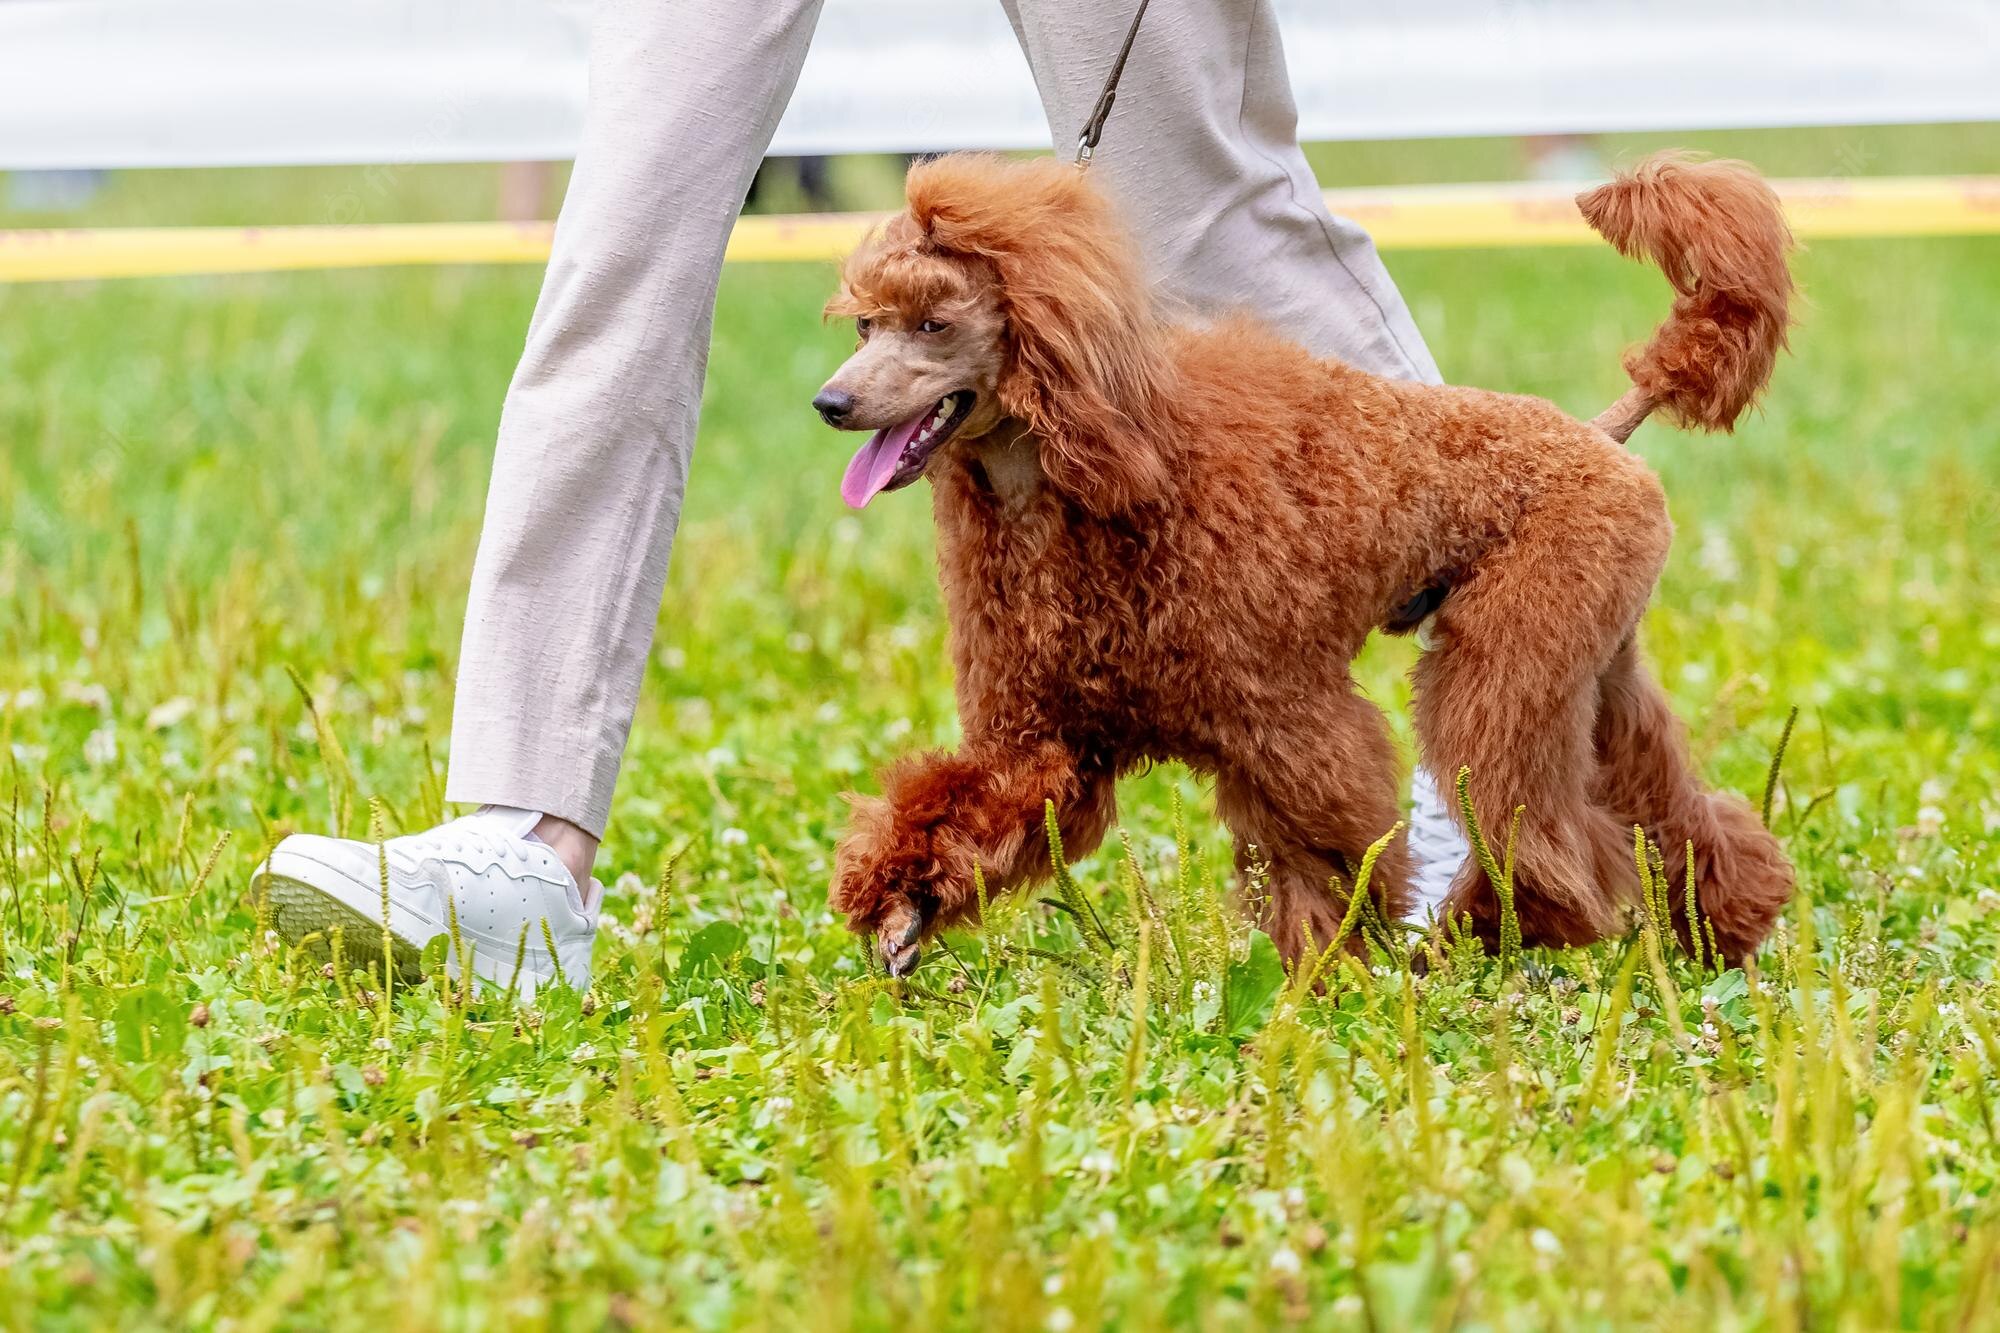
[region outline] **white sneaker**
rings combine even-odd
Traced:
[[[1419,764],[1412,775],[1412,811],[1408,843],[1413,862],[1412,885],[1416,892],[1408,919],[1421,925],[1435,920],[1461,866],[1472,855],[1469,843],[1446,807],[1445,798],[1430,772]]]
[[[266,898],[274,928],[294,946],[311,939],[319,956],[330,956],[332,932],[340,930],[342,960],[379,969],[383,952],[384,896],[381,859],[386,848],[388,930],[393,961],[403,980],[422,980],[421,953],[429,941],[452,932],[451,907],[455,902],[460,948],[470,953],[473,974],[503,989],[513,983],[525,998],[558,978],[580,993],[588,988],[602,889],[594,880],[585,896],[551,847],[528,836],[540,816],[528,811],[487,806],[478,813],[384,844],[303,834],[286,837],[253,873],[252,894]],[[447,945],[450,974],[459,976],[459,960]]]

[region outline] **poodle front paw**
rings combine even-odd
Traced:
[[[904,977],[914,971],[921,960],[921,946],[939,912],[939,899],[920,881],[907,877],[908,867],[892,868],[881,863],[867,868],[843,856],[837,860],[832,902],[847,918],[850,929],[874,937],[878,954],[891,977]]]
[[[935,899],[913,900],[905,896],[898,896],[886,907],[876,934],[877,950],[890,977],[902,978],[913,973],[922,959],[921,943],[936,906]]]
[[[850,930],[875,937],[878,952],[891,976],[908,976],[922,959],[920,945],[938,922],[943,902],[955,880],[957,856],[941,849],[936,830],[902,826],[888,803],[877,799],[854,799],[852,827],[836,853],[829,903],[846,917]]]

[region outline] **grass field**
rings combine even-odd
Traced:
[[[1226,903],[1227,842],[1194,778],[1167,768],[1120,790],[1130,860],[1115,842],[1075,870],[1113,944],[1095,949],[1067,914],[1025,901],[894,988],[825,909],[824,881],[847,790],[906,747],[951,741],[954,724],[925,498],[913,493],[848,516],[835,491],[847,450],[805,407],[847,340],[816,320],[827,270],[739,268],[725,279],[691,498],[601,874],[612,892],[591,995],[554,994],[532,1009],[323,971],[264,933],[247,872],[284,829],[407,830],[437,818],[462,601],[500,401],[536,290],[532,271],[452,269],[0,290],[0,1327],[814,1327],[1833,1328],[2000,1327],[2000,1011],[2000,490],[2000,240],[1822,243],[1798,264],[1810,304],[1764,410],[1730,440],[1645,428],[1634,441],[1665,478],[1680,534],[1645,640],[1712,780],[1759,798],[1788,709],[1799,709],[1772,815],[1801,871],[1800,908],[1751,974],[1711,975],[1646,932],[1585,952],[1458,962],[1420,981],[1393,965],[1339,970],[1322,995],[1294,991]],[[1665,312],[1661,279],[1604,251],[1395,254],[1391,265],[1448,376],[1597,411],[1622,388],[1617,355]],[[312,220],[350,194],[370,217],[478,216],[491,176],[470,170],[123,178],[86,222]],[[2000,134],[1970,128],[1693,137],[1786,174],[2000,169]],[[1327,183],[1504,175],[1507,147],[1475,143],[1324,150]],[[1409,645],[1379,642],[1361,664],[1369,689],[1401,716]]]

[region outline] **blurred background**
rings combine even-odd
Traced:
[[[589,0],[346,0],[338,5],[247,0],[0,0],[0,167],[14,172],[7,194],[13,222],[60,216],[103,198],[91,219],[333,223],[468,215],[471,174],[487,180],[480,211],[525,219],[549,215],[559,196],[558,164],[575,151],[587,82]],[[1519,142],[1509,153],[1423,152],[1395,172],[1391,153],[1331,175],[1327,185],[1519,174],[1589,177],[1603,168],[1591,136],[1611,132],[1978,122],[2000,116],[2000,9],[1984,0],[1738,0],[1424,0],[1388,5],[1342,0],[1277,0],[1305,141],[1357,143],[1506,136]],[[828,0],[810,58],[771,151],[782,158],[756,194],[761,207],[879,206],[892,196],[894,173],[825,160],[834,155],[1045,147],[1049,138],[1031,79],[997,0]],[[370,173],[203,179],[208,203],[177,198],[173,184],[145,177],[112,187],[110,169],[348,167],[374,164]],[[416,172],[437,163],[506,163],[474,173]],[[1814,164],[1849,175],[1871,168],[1859,159]]]

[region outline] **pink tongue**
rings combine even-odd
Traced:
[[[933,413],[928,409],[909,421],[877,432],[859,449],[848,465],[841,484],[841,498],[853,509],[861,509],[893,479],[900,465],[902,453]]]

